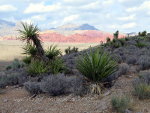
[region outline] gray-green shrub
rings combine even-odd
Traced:
[[[120,97],[116,96],[114,97],[112,97],[111,101],[112,107],[113,109],[120,113],[125,113],[125,110],[129,108],[130,107],[130,103],[131,101],[129,100],[131,99],[125,96]]]

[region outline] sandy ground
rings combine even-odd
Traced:
[[[100,95],[87,95],[83,97],[75,96],[72,95],[55,97],[51,97],[47,95],[38,95],[37,97],[33,98],[23,89],[25,88],[19,88],[9,87],[5,89],[3,94],[0,94],[0,113],[115,113],[113,109],[112,111],[110,100],[111,101],[112,96],[125,95],[131,96],[132,86],[131,88],[133,77],[127,78],[129,77],[124,76],[118,79],[118,80],[111,90],[107,90],[104,94]],[[150,113],[150,100],[138,100],[137,98],[133,97],[132,96],[133,101],[132,105],[133,113],[138,113],[136,112],[145,113]]]

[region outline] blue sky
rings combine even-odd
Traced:
[[[15,22],[20,21],[25,21],[30,22],[30,21],[36,24],[42,29],[46,29],[58,26],[69,23],[80,24],[87,23],[93,25],[99,29],[105,31],[115,32],[118,28],[121,32],[136,32],[145,30],[150,31],[150,0],[0,0],[0,18],[6,20]]]

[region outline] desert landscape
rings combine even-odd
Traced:
[[[2,0],[0,2],[0,87],[0,113],[150,113],[150,32],[148,17],[150,17],[149,9],[150,1],[146,0],[139,1],[133,0],[103,0],[99,1],[95,0],[58,0],[54,1],[48,0],[14,0],[10,1]]]

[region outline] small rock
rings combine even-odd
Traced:
[[[131,111],[127,109],[126,108],[125,113],[132,113],[132,111]]]
[[[4,103],[8,102],[8,99],[4,99],[3,101]]]

